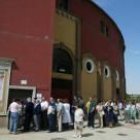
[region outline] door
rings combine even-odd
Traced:
[[[9,94],[8,103],[8,107],[9,105],[12,101],[14,99],[19,99],[20,101],[24,101],[29,97],[33,98],[31,97],[33,97],[33,89],[18,89],[14,88],[16,89],[11,88],[13,89],[9,89]]]

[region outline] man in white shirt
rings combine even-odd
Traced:
[[[20,101],[17,99],[16,99],[14,100],[13,101],[10,105],[9,107],[10,115],[10,130],[9,128],[10,133],[17,134],[17,129],[19,117],[20,106],[18,102]]]

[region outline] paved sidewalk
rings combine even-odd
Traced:
[[[88,128],[84,128],[83,135],[83,137],[81,138],[73,138],[74,131],[72,130],[63,132],[47,133],[47,131],[34,132],[24,133],[20,133],[16,135],[10,134],[9,135],[8,130],[4,129],[0,129],[0,140],[72,140],[76,139],[91,140],[112,140],[110,139],[117,140],[140,140],[140,123],[136,124],[138,125],[128,124],[124,124],[124,125],[112,128],[102,128],[104,129],[98,128],[92,129]]]

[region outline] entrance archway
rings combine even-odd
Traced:
[[[73,64],[72,57],[69,52],[65,49],[64,50],[65,46],[63,44],[63,48],[61,44],[61,47],[54,47],[53,56],[53,69],[52,86],[52,96],[55,98],[61,98],[65,99],[66,98],[70,101],[72,99],[73,95],[72,93],[73,89]]]
[[[62,48],[54,48],[53,57],[53,72],[62,73],[68,74],[72,74],[73,68],[72,60],[71,57],[67,51]]]

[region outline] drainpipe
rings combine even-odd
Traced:
[[[76,33],[75,31],[76,37],[76,43],[75,52],[74,61],[75,59],[74,64],[74,76],[73,89],[74,87],[73,92],[74,94],[72,95],[81,95],[81,23],[80,19],[77,19],[76,22]]]

